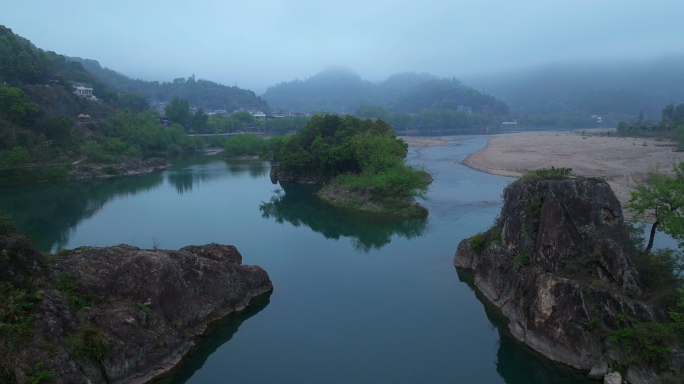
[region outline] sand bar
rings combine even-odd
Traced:
[[[450,145],[450,141],[460,140],[452,137],[445,138],[439,137],[428,137],[406,136],[397,136],[406,142],[410,147],[428,147]]]
[[[648,172],[660,165],[661,172],[672,173],[672,165],[684,159],[684,152],[675,152],[675,143],[638,138],[623,138],[605,135],[609,131],[614,135],[615,130],[587,131],[585,136],[582,131],[549,131],[493,135],[484,149],[468,156],[463,163],[467,166],[476,170],[504,176],[519,176],[528,171],[552,166],[573,168],[572,176],[600,177],[608,181],[620,201],[624,204],[629,198],[629,192],[635,181],[644,179]]]

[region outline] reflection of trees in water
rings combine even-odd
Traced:
[[[351,238],[356,251],[368,252],[372,249],[379,249],[390,242],[393,234],[408,239],[422,236],[427,226],[427,219],[400,219],[377,215],[357,213],[339,209],[322,202],[313,194],[315,187],[290,184],[283,184],[285,192],[281,192],[272,197],[270,202],[262,203],[259,208],[263,217],[268,219],[272,218],[278,223],[288,222],[295,226],[305,225],[329,239],[338,239],[342,236]]]
[[[268,173],[270,169],[270,163],[254,160],[227,160],[228,169],[231,174],[236,175],[242,175],[247,171],[251,178],[259,178],[264,176]]]
[[[474,285],[475,274],[473,270],[457,268],[457,274],[460,281],[465,283],[474,291],[476,296],[483,304],[486,315],[492,326],[497,328],[499,335],[498,351],[496,364],[497,371],[507,384],[594,384],[597,382],[587,379],[586,373],[562,364],[556,363],[546,358],[529,347],[515,340],[508,330],[508,320],[502,313],[500,309],[489,302]]]
[[[31,185],[5,187],[0,189],[0,207],[6,212],[13,216],[13,221],[22,232],[39,234],[36,244],[39,250],[48,251],[54,247],[60,248],[68,243],[71,229],[75,227],[83,220],[91,217],[103,208],[105,204],[113,199],[132,195],[153,189],[161,185],[164,179],[161,172],[138,177],[115,178],[93,181]]]
[[[210,324],[206,332],[195,339],[196,345],[190,353],[184,357],[178,365],[158,379],[152,381],[151,384],[182,384],[187,382],[194,374],[198,369],[202,368],[208,357],[224,344],[230,341],[242,323],[262,310],[270,303],[270,292],[264,296],[258,297],[251,300],[247,309],[239,313],[231,315]]]
[[[206,183],[231,177],[235,178],[247,174],[252,178],[259,178],[265,176],[270,168],[269,163],[260,161],[248,160],[223,160],[214,158],[213,161],[204,161],[170,172],[168,176],[168,181],[177,191],[181,195],[192,191],[193,187],[198,186],[202,183]]]

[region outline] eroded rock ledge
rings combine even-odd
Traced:
[[[125,163],[111,164],[86,164],[78,165],[68,172],[67,180],[77,180],[95,178],[106,178],[118,176],[128,176],[146,174],[169,168],[173,165],[166,160],[161,158],[152,158],[145,160],[134,159]]]
[[[0,237],[0,248],[7,250],[14,268],[43,286],[39,293],[42,298],[34,307],[30,340],[20,347],[15,365],[17,382],[37,363],[42,362],[41,368],[53,372],[56,383],[144,383],[175,366],[193,345],[194,336],[203,333],[208,323],[245,308],[254,297],[272,292],[273,287],[268,275],[261,267],[242,264],[242,256],[234,246],[214,244],[184,247],[177,251],[171,250],[142,249],[127,245],[97,248],[85,247],[62,253],[46,263],[43,255],[32,249],[22,236],[11,239]],[[103,350],[83,348],[105,344],[107,349]],[[14,281],[14,286],[22,286],[21,281]],[[19,275],[13,273],[10,280]],[[22,278],[25,283],[31,279]]]
[[[475,269],[474,283],[491,302],[500,308],[510,321],[509,328],[514,337],[551,359],[584,370],[592,370],[593,378],[602,378],[610,369],[626,362],[618,347],[606,339],[610,332],[635,322],[665,321],[667,317],[662,311],[648,304],[649,292],[640,282],[639,275],[623,246],[625,233],[621,206],[607,183],[600,179],[579,178],[568,180],[517,181],[504,190],[504,205],[495,225],[488,232],[460,241],[454,259],[455,267]],[[650,368],[635,360],[627,371],[627,380],[633,383],[661,382]],[[681,367],[670,367],[678,377]]]

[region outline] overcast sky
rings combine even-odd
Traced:
[[[97,1],[89,0],[1,0],[0,23],[44,49],[63,54],[98,60],[102,65],[136,78],[165,81],[190,75],[253,90],[261,95],[270,84],[309,77],[329,65],[345,65],[371,81],[383,80],[392,73],[408,71],[427,72],[446,77],[458,77],[560,61],[650,58],[684,51],[684,0],[633,0],[425,0],[421,1],[351,0],[330,2],[318,0],[261,1],[205,0],[186,1],[174,0],[154,1],[134,0]]]

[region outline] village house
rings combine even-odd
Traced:
[[[250,113],[257,119],[264,119],[266,118],[266,114],[263,111],[259,110],[250,110],[249,113]]]
[[[93,87],[90,86],[83,83],[75,82],[73,83],[74,93],[80,97],[89,99],[93,100],[97,100],[97,99],[93,94]]]

